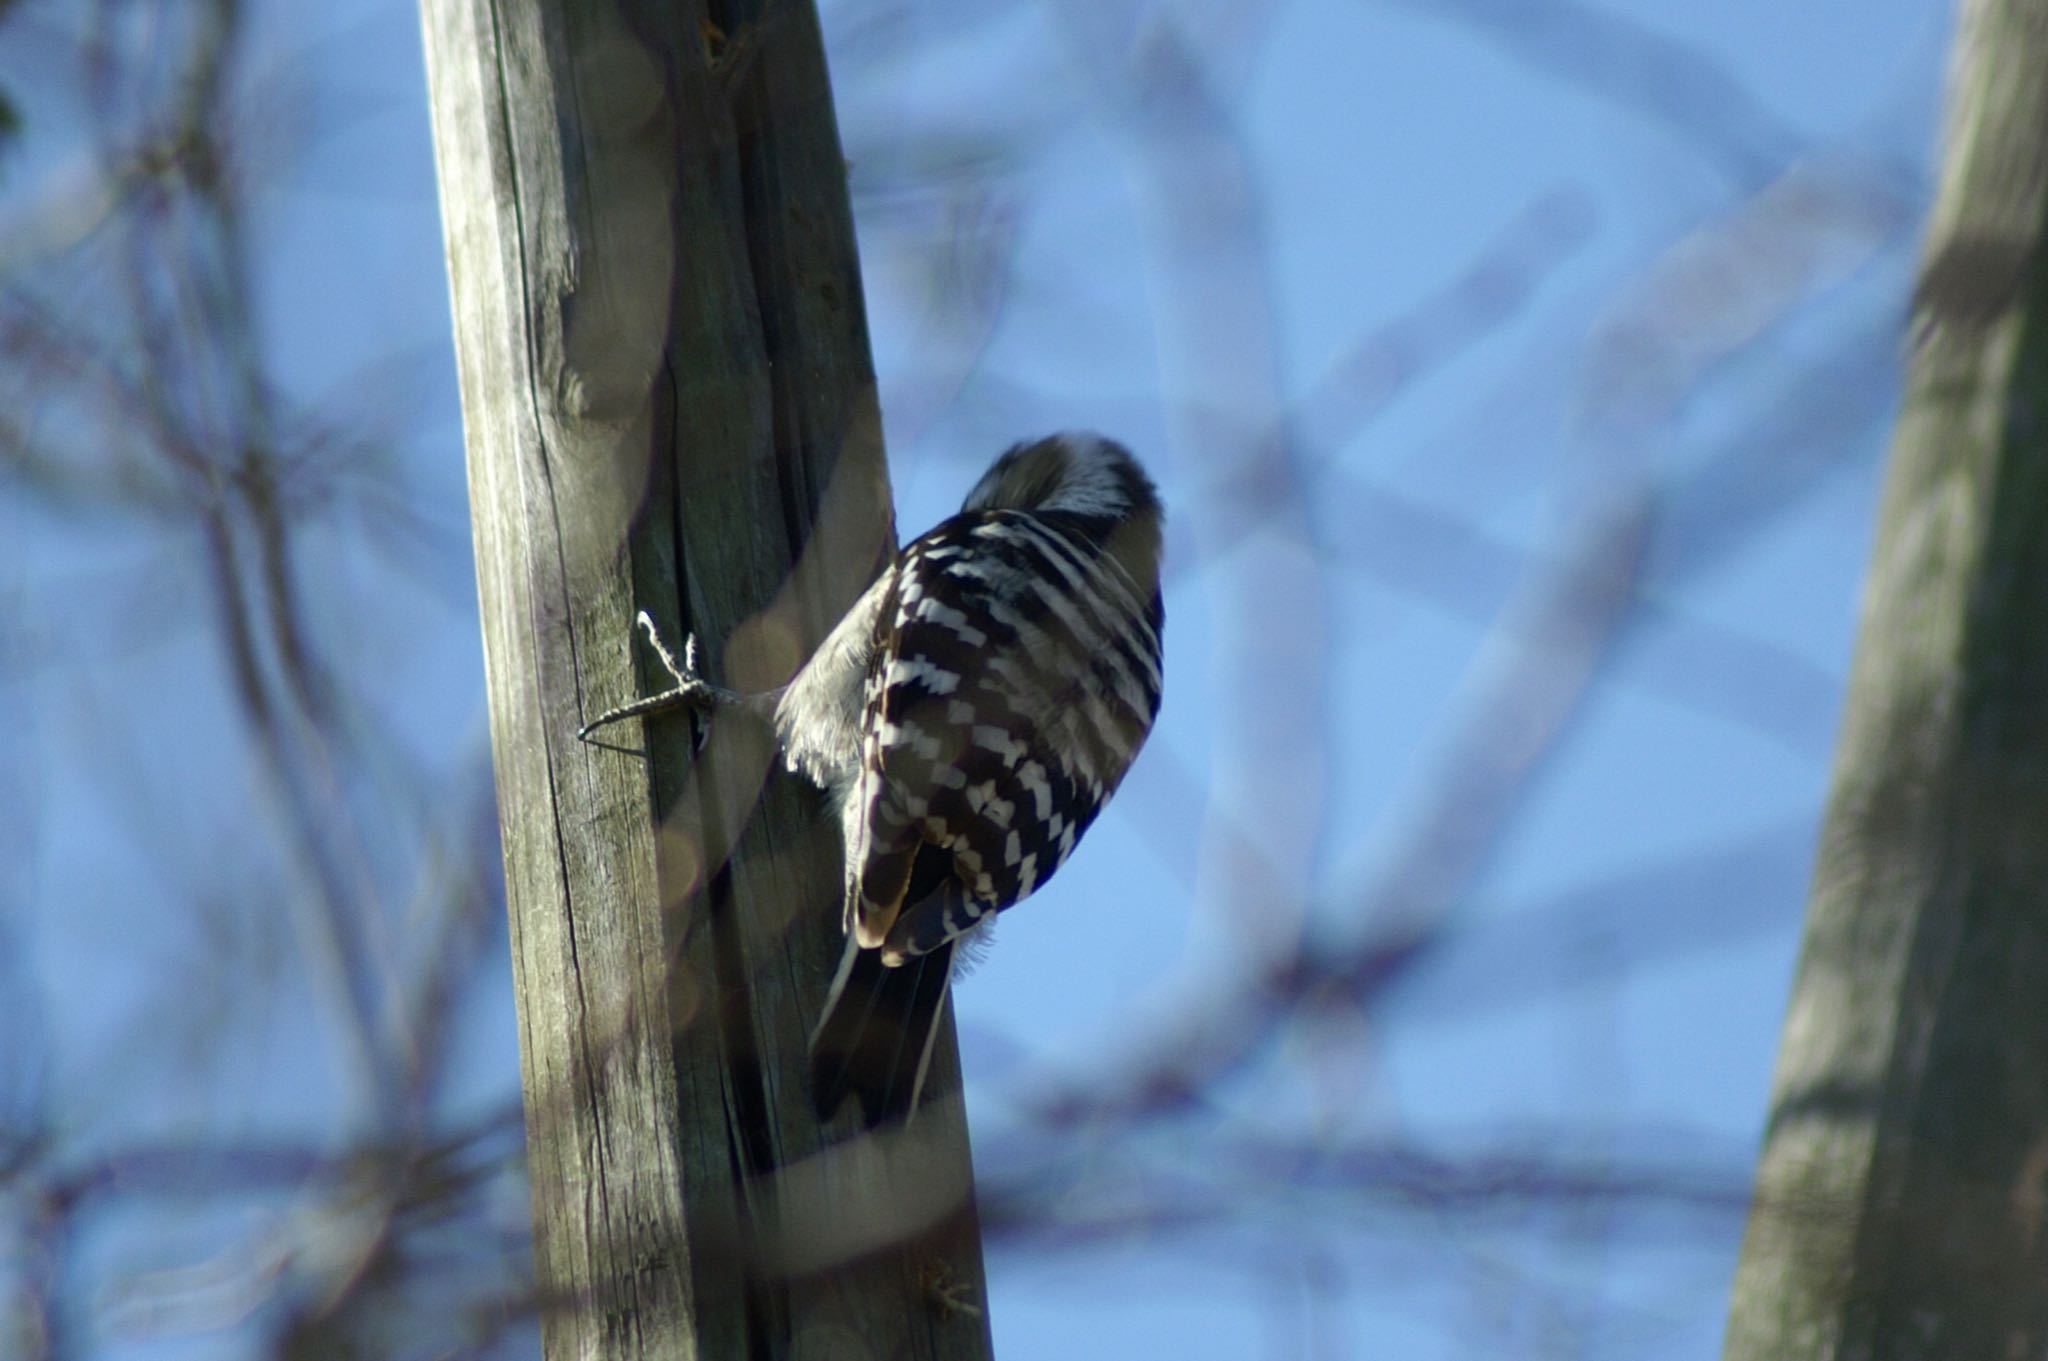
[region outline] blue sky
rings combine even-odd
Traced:
[[[994,1248],[989,1283],[1003,1355],[1704,1357],[1717,1351],[1741,1219],[1644,1202],[1449,1207],[1402,1187],[1318,1189],[1215,1177],[1226,1134],[1470,1156],[1551,1151],[1593,1166],[1684,1168],[1739,1184],[1761,1127],[1874,515],[1920,222],[1931,191],[1949,7],[1920,0],[1785,4],[1256,3],[949,5],[826,6],[903,530],[940,519],[1008,441],[1054,428],[1099,427],[1136,447],[1157,472],[1173,521],[1166,706],[1151,750],[1073,864],[998,931],[998,949],[956,992],[982,1171],[1021,1139],[1020,1098],[1111,1070],[1296,924],[1340,943],[1383,932],[1403,902],[1445,916],[1440,944],[1387,990],[1283,1027],[1204,1119],[1068,1150],[1077,1184],[1153,1192],[1182,1175],[1235,1193],[1233,1214],[1198,1232],[1137,1229],[1075,1249]],[[151,1132],[276,1135],[347,1122],[343,1065],[285,912],[247,903],[198,919],[190,902],[294,892],[290,865],[235,858],[262,800],[205,626],[176,608],[201,586],[189,539],[66,514],[0,486],[0,587],[16,613],[0,790],[23,846],[0,916],[31,962],[50,1102],[83,1145]],[[406,967],[404,893],[434,844],[466,845],[487,747],[456,393],[415,10],[395,3],[302,7],[253,6],[247,98],[275,170],[250,206],[262,351],[283,389],[381,428],[411,534],[347,497],[296,538],[315,639],[358,693],[361,720],[436,799],[364,812],[389,897],[388,960]],[[278,1211],[259,1202],[98,1235],[85,1255],[90,1298],[233,1252]],[[509,973],[501,938],[467,981],[445,1117],[487,1109],[518,1085]],[[0,44],[0,69],[32,118],[6,183],[18,219],[79,163],[72,108]],[[1609,628],[1544,609],[1563,562],[1609,539],[1634,551],[1630,592]],[[1245,453],[1281,420],[1295,460],[1267,519],[1243,528]],[[251,1334],[106,1327],[105,1355],[219,1355]],[[195,996],[177,980],[208,951],[277,977],[258,998]],[[1426,832],[1480,838],[1439,890],[1404,897]],[[82,588],[113,582],[113,621],[73,609]],[[1526,780],[1484,773],[1533,742]],[[1168,119],[1161,89],[1205,102]]]

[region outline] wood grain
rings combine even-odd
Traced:
[[[2048,969],[2048,439],[2048,281],[2040,267],[2048,207],[2048,11],[2041,0],[1971,0],[1962,6],[1945,161],[1916,305],[1915,348],[1893,448],[1799,969],[1781,1046],[1756,1199],[1739,1263],[1724,1355],[1732,1361],[2035,1357],[2048,1351]]]
[[[662,681],[632,640],[631,619],[644,607],[672,639],[694,630],[710,670],[741,690],[780,684],[875,572],[895,540],[845,178],[815,13],[810,5],[424,0],[423,14],[463,406],[507,882],[547,1355],[561,1357],[986,1357],[990,1349],[967,1142],[949,1020],[931,1085],[942,1098],[893,1138],[820,1130],[804,1099],[805,1045],[838,945],[839,846],[815,795],[782,776],[766,733],[730,717],[699,733],[690,717],[656,717],[582,744],[573,734],[584,719]]]

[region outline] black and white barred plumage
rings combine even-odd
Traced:
[[[1063,863],[1121,780],[1149,732],[1161,695],[1160,505],[1154,487],[1127,449],[1094,435],[1066,434],[1011,448],[983,476],[958,513],[908,545],[834,630],[780,697],[774,720],[790,764],[833,793],[844,831],[846,952],[812,1041],[812,1093],[823,1118],[853,1095],[870,1125],[908,1117],[918,1099],[958,937],[1042,886]]]

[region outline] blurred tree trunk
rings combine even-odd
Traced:
[[[464,414],[519,1016],[544,1335],[550,1357],[983,1356],[989,1351],[966,1139],[949,1023],[933,1068],[934,1101],[903,1134],[830,1143],[807,1110],[805,1043],[838,951],[839,847],[816,797],[781,776],[767,735],[736,715],[714,723],[700,751],[692,717],[662,716],[577,741],[583,719],[667,681],[632,638],[635,612],[646,609],[671,639],[697,634],[706,671],[745,691],[783,682],[879,567],[894,538],[845,176],[815,13],[808,1],[424,0],[423,13]]]
[[[1914,351],[1895,443],[1800,967],[1784,1034],[1757,1192],[1735,1286],[1725,1357],[1747,1361],[1799,1358],[2012,1358],[2048,1356],[2048,276],[2042,271],[2044,185],[2048,185],[2048,0],[1967,0],[1962,9],[1944,169],[1917,300]]]

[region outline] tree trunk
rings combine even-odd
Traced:
[[[424,0],[426,43],[464,415],[517,995],[544,1336],[550,1358],[983,1357],[990,1352],[951,1021],[933,1065],[934,1099],[905,1132],[871,1138],[820,1129],[807,1108],[805,1046],[839,948],[839,840],[816,795],[782,776],[767,733],[731,714],[700,730],[691,716],[660,716],[577,741],[580,722],[667,680],[632,638],[635,612],[647,610],[671,640],[695,633],[706,672],[743,691],[781,684],[874,574],[895,541],[844,173],[816,16],[808,1]]]
[[[1735,1361],[1835,1358],[2032,1358],[2048,1354],[2048,730],[2048,277],[2040,268],[2048,158],[2048,0],[1969,0],[1962,8],[1946,160],[1917,301],[1914,350],[1893,454],[1799,973],[1786,1025],[1755,1203],[1738,1271],[1725,1356]]]

